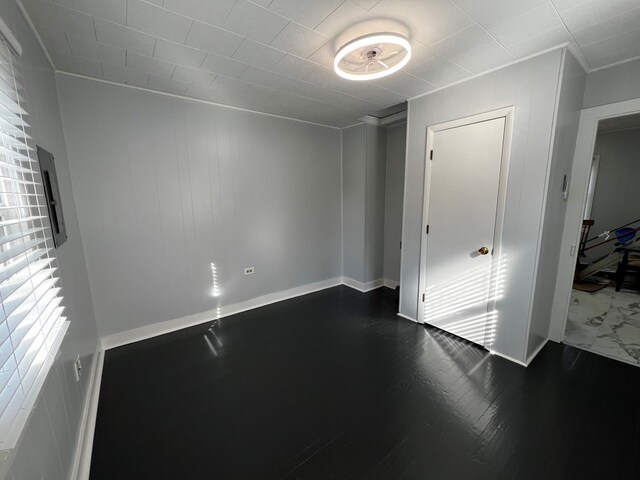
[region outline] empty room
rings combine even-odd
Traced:
[[[0,480],[325,479],[640,479],[640,25],[640,0],[0,0]]]

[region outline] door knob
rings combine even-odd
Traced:
[[[489,251],[488,247],[484,246],[486,247],[482,247],[476,252],[481,255],[486,255],[490,252]]]

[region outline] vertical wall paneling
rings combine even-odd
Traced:
[[[383,278],[384,238],[385,206],[386,153],[387,147],[387,129],[373,125],[366,124],[366,132],[365,197],[365,272],[364,283],[378,281]]]
[[[365,124],[360,124],[343,130],[342,161],[343,189],[343,219],[344,223],[343,242],[344,256],[343,275],[354,280],[364,282],[365,274],[364,268],[365,260],[365,251],[364,247],[365,237],[365,158]]]
[[[244,302],[257,297],[342,276],[340,130],[197,102],[60,74],[57,78],[79,218],[86,250],[97,323],[103,337]],[[255,266],[255,274],[245,277],[243,268]],[[212,265],[216,268],[215,286]]]
[[[562,50],[556,50],[463,83],[410,101],[409,108],[403,220],[402,278],[400,313],[411,318],[417,318],[418,292],[426,135],[427,126],[499,108],[515,106],[513,137],[508,177],[502,247],[505,254],[505,291],[496,306],[499,313],[496,336],[493,348],[496,352],[523,362],[526,356],[526,340],[533,297],[536,262],[539,252],[539,231],[544,212],[544,203],[559,74],[563,55]]]
[[[384,224],[384,246],[383,275],[385,279],[398,283],[400,279],[400,245],[402,230],[402,205],[404,186],[404,177],[406,142],[406,122],[387,128],[387,147]]]
[[[9,461],[0,463],[0,478],[10,469],[9,478],[16,480],[35,478],[45,478],[49,480],[60,480],[69,478],[80,431],[85,399],[87,395],[92,363],[98,344],[98,339],[83,249],[76,210],[58,101],[54,74],[35,37],[13,1],[0,2],[0,17],[9,25],[23,47],[23,54],[18,58],[23,76],[32,136],[37,144],[54,154],[68,236],[68,241],[56,250],[66,315],[70,321],[70,326],[55,363],[51,370],[18,445]],[[80,356],[85,370],[80,382],[75,382],[73,362],[76,355]]]
[[[360,124],[343,130],[343,193],[344,237],[343,241],[344,255],[343,275],[348,279],[356,281],[366,289],[382,285],[383,277],[385,201],[386,151],[387,132],[385,128],[368,124]]]
[[[640,98],[640,59],[636,59],[619,65],[589,73],[587,76],[583,102],[583,108],[587,108],[609,104],[636,98]]]
[[[570,176],[578,129],[586,76],[584,71],[571,52],[565,50],[557,108],[552,161],[550,165],[547,197],[542,229],[541,243],[527,348],[527,358],[531,356],[548,337],[558,268],[567,203],[562,194],[564,175]]]

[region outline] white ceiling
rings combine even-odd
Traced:
[[[568,41],[586,66],[593,69],[640,55],[640,0],[225,0],[22,0],[25,5],[58,70],[335,126],[352,125],[360,116]],[[404,72],[372,82],[353,82],[339,78],[331,69],[334,54],[341,45],[360,34],[392,30],[409,36],[415,54]]]

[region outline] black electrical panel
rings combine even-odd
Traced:
[[[66,229],[63,214],[59,188],[55,167],[53,155],[41,147],[37,146],[38,159],[41,171],[43,184],[53,236],[54,244],[56,248],[60,247],[67,239]]]

